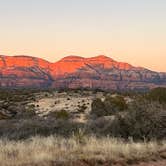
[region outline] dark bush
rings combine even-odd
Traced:
[[[134,103],[132,108],[129,111],[126,117],[123,119],[122,120],[124,123],[123,128],[124,126],[124,131],[127,131],[129,135],[130,136],[136,139],[141,139],[145,138],[149,140],[154,138],[159,139],[164,138],[166,135],[166,121],[165,116],[166,118],[166,112],[159,103],[150,102],[146,101],[142,101],[140,102],[136,102]]]
[[[148,93],[147,98],[153,101],[157,101],[161,103],[165,103],[166,105],[166,88],[157,88],[153,89]]]
[[[93,100],[91,107],[91,114],[97,117],[103,116],[107,114],[105,108],[105,106],[101,99],[97,98]]]
[[[108,115],[111,115],[117,112],[126,110],[127,109],[127,105],[125,99],[121,96],[118,95],[118,96],[113,97],[107,96],[104,101],[105,108],[107,112]]]
[[[98,117],[104,116],[108,116],[113,115],[121,111],[123,111],[127,109],[127,105],[126,102],[122,96],[114,96],[116,97],[107,96],[103,102],[101,99],[95,99],[92,103],[92,109],[91,113],[92,115],[96,115]]]
[[[151,102],[144,100],[137,100],[131,104],[126,112],[122,114],[116,114],[114,120],[113,120],[106,124],[105,125],[100,132],[105,135],[109,135],[117,137],[121,137],[127,139],[131,137],[136,140],[140,140],[147,139],[145,140],[158,139],[162,139],[166,137],[166,110],[164,110],[162,106],[158,103]]]
[[[62,111],[58,111],[49,113],[49,115],[47,116],[51,117],[55,117],[57,119],[62,119],[66,120],[69,119],[69,112],[65,110],[60,110]]]

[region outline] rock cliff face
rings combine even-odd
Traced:
[[[51,85],[51,79],[50,72],[49,74],[50,68],[49,70],[50,63],[46,61],[39,58],[30,57],[26,56],[12,56],[14,57],[6,56],[0,56],[0,86],[3,87],[46,87],[50,85]]]
[[[38,87],[42,88],[46,87],[57,88],[87,88],[98,89],[96,88],[107,90],[107,89],[122,90],[135,89],[142,90],[162,86],[166,87],[166,73],[160,73],[148,70],[148,69],[133,66],[127,63],[118,62],[108,57],[102,55],[95,57],[90,58],[86,58],[75,56],[70,56],[66,57],[55,63],[51,63],[42,59],[28,56],[0,56],[0,87]]]

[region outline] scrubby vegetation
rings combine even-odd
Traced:
[[[79,90],[63,92],[31,90],[30,91],[26,90],[20,91],[15,90],[11,91],[1,90],[2,94],[0,98],[0,165],[8,164],[7,157],[16,164],[28,164],[32,165],[36,162],[42,165],[45,161],[47,166],[52,162],[62,162],[62,151],[63,153],[64,164],[69,163],[85,160],[93,160],[97,161],[97,157],[101,162],[110,160],[110,166],[114,160],[114,162],[120,159],[127,163],[136,160],[140,161],[150,159],[160,159],[161,157],[166,158],[166,146],[165,142],[166,134],[166,94],[165,92],[166,88],[158,88],[146,93],[116,94],[101,92],[100,93],[96,92],[85,91],[83,92]],[[39,100],[43,98],[52,100],[51,107],[52,111],[40,117],[37,111],[41,106]],[[66,109],[53,110],[55,105],[59,107],[61,100],[58,98],[52,98],[55,93],[61,95],[66,96],[63,104]],[[75,116],[79,117],[81,115],[85,115],[86,120],[82,122],[74,121],[73,118]],[[74,104],[76,105],[75,112],[69,107]],[[39,149],[43,156],[42,158],[36,154]],[[77,99],[81,95],[80,100],[74,100],[75,104],[73,101],[73,96]],[[89,96],[91,96],[92,101],[85,99]],[[27,157],[23,161],[21,154]],[[33,155],[28,155],[31,150]],[[25,145],[29,148],[25,151]],[[46,151],[42,150],[42,146]]]
[[[91,123],[90,127],[92,131],[101,135],[109,135],[114,137],[118,137],[122,138],[127,139],[131,138],[135,140],[141,140],[164,139],[166,136],[166,109],[165,104],[163,98],[164,98],[163,87],[162,90],[162,94],[160,94],[159,88],[151,91],[147,94],[138,95],[133,97],[133,101],[126,103],[123,97],[106,97],[104,101],[100,99],[95,99],[92,104],[92,115],[96,115],[97,117],[101,117],[97,122]],[[153,97],[154,92],[156,93],[157,90],[157,97],[153,100],[149,100],[149,96]],[[111,115],[110,117],[107,115]]]
[[[45,135],[60,133],[60,134],[64,133],[64,135],[69,136],[72,134],[73,130],[81,128],[85,130],[87,134],[91,134],[99,136],[108,136],[119,137],[125,139],[131,138],[135,140],[141,140],[164,139],[166,136],[166,119],[165,92],[165,88],[157,88],[145,94],[138,94],[130,95],[130,100],[126,99],[128,95],[112,95],[108,93],[101,98],[94,98],[92,103],[88,121],[85,123],[80,124],[76,122],[71,121],[72,115],[73,114],[64,109],[57,111],[50,112],[46,117],[38,117],[36,113],[36,109],[40,106],[38,105],[30,104],[30,102],[36,100],[35,94],[40,91],[29,91],[25,90],[21,91],[9,91],[1,90],[2,93],[1,98],[0,107],[1,113],[7,112],[5,115],[10,112],[9,120],[0,120],[0,137],[5,135],[11,138],[24,138],[32,136],[36,134]],[[84,114],[88,106],[83,98],[79,103],[77,109],[78,113]],[[72,98],[67,96],[66,97],[66,101],[72,102]],[[40,92],[49,96],[50,92],[48,91]],[[5,119],[7,118],[1,115],[1,119]],[[64,124],[64,129],[60,128]],[[16,125],[18,130],[14,130]],[[62,132],[59,132],[59,129],[61,129]],[[85,96],[87,94],[84,92]]]
[[[55,120],[55,118],[49,119],[37,118],[33,118],[31,119],[15,119],[7,121],[0,121],[0,137],[2,138],[6,138],[10,140],[20,140],[32,137],[37,135],[40,136],[48,136],[56,134],[57,136],[68,137],[72,136],[73,133],[78,131],[79,130],[84,128],[84,124],[72,122],[62,119]]]
[[[102,124],[98,124],[99,128],[93,126],[93,130],[95,128],[97,133],[98,132],[104,135],[110,135],[114,137],[119,137],[124,138],[126,139],[131,138],[135,140],[141,140],[164,139],[166,135],[166,112],[164,108],[158,103],[152,103],[148,101],[136,101],[130,105],[127,111],[126,110],[124,114],[118,114],[113,117],[113,119],[114,120],[102,121],[97,122]]]
[[[117,95],[113,97],[111,96],[106,96],[103,102],[101,99],[98,98],[93,100],[95,101],[92,102],[92,109],[91,114],[98,117],[105,116],[113,115],[119,112],[123,111],[127,109],[127,105],[125,100],[123,96]]]
[[[166,104],[166,88],[158,88],[151,90],[147,95],[147,97],[149,100],[156,101],[160,102],[162,104]]]
[[[107,113],[105,109],[105,106],[102,100],[98,98],[97,98],[95,99],[94,99],[92,103],[92,107],[91,114],[94,115],[98,117],[106,115]]]
[[[126,106],[126,104],[124,105],[125,111],[121,112],[120,113],[120,109],[116,111],[113,109],[111,108],[118,108],[112,104],[110,104],[110,107],[108,103],[107,104],[107,109],[109,108],[111,113],[111,109],[115,111],[111,114],[108,114],[109,110],[106,113],[105,109],[106,105],[102,102],[97,102],[101,107],[100,114],[101,118],[99,120],[95,120],[90,126],[94,131],[100,135],[109,135],[114,137],[118,137],[122,138],[127,139],[131,138],[135,140],[145,140],[160,139],[164,139],[166,136],[166,109],[165,105],[157,101],[150,101],[145,98],[146,97],[141,96],[141,99],[139,95],[139,97],[134,99],[134,101],[133,101]],[[92,108],[92,113],[99,116],[98,112],[96,113]],[[104,117],[107,115],[113,115],[108,118]],[[117,114],[114,113],[117,112]]]
[[[62,119],[66,120],[69,119],[69,115],[70,116],[68,112],[65,110],[61,110],[59,111],[50,113],[49,116],[54,117],[57,119]]]

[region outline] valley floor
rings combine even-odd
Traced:
[[[71,91],[55,91],[51,90],[43,91],[31,91],[27,90],[15,91],[10,91],[0,90],[0,166],[166,166],[166,112],[165,95],[163,95],[164,89],[160,89],[151,94],[152,97],[156,96],[156,101],[149,98],[150,94],[121,94],[92,91],[73,90]],[[163,103],[159,102],[158,95]],[[135,141],[140,139],[140,143]],[[148,142],[145,140],[154,140]]]

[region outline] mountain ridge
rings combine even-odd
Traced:
[[[149,89],[160,86],[166,86],[166,72],[157,72],[141,67],[136,67],[128,63],[122,62],[118,62],[111,58],[103,55],[87,58],[79,56],[70,55],[63,58],[56,62],[50,62],[41,58],[34,57],[25,55],[18,55],[12,56],[0,55],[0,87],[37,87],[44,88],[42,87],[57,88],[86,88],[95,89],[97,88],[106,90],[113,89],[127,90],[138,89]]]

